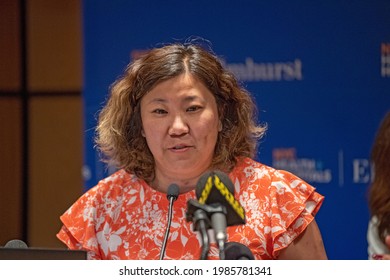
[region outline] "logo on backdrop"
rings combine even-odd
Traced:
[[[353,183],[360,184],[365,184],[370,183],[373,181],[374,173],[374,166],[370,163],[369,159],[361,158],[356,158],[352,160],[353,170]]]
[[[390,77],[390,43],[382,43],[381,46],[381,76],[384,77]]]
[[[272,151],[272,166],[277,169],[285,170],[291,172],[309,183],[331,183],[332,179],[336,179],[330,168],[325,166],[324,162],[322,160],[311,158],[301,158],[297,156],[296,148],[274,148]],[[367,185],[373,181],[374,173],[374,169],[368,158],[352,158],[347,161],[348,170],[347,179],[349,183]],[[345,168],[344,151],[339,149],[338,156],[338,166],[333,166],[333,169],[338,169],[338,183],[339,187],[343,187],[345,183]],[[351,166],[353,170],[349,170]]]
[[[330,183],[332,179],[332,171],[324,166],[324,164],[321,160],[310,158],[301,158],[297,157],[296,148],[274,148],[272,152],[272,166],[277,169],[282,169],[290,172],[296,175],[306,181],[310,183]]]
[[[302,70],[302,62],[299,58],[292,61],[278,62],[256,62],[250,57],[245,58],[245,63],[228,63],[222,60],[222,62],[226,68],[234,74],[239,80],[247,82],[260,82],[267,81],[271,82],[288,81],[299,81],[303,79]]]

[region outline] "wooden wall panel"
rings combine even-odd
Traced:
[[[82,131],[81,96],[82,80],[81,1],[77,0],[58,1],[44,0],[27,1],[27,45],[28,49],[27,64],[27,87],[29,95],[29,166],[28,240],[30,246],[49,247],[63,247],[55,236],[60,227],[59,217],[82,193]]]
[[[29,196],[29,226],[28,230],[30,246],[62,247],[55,235],[60,228],[59,216],[82,194],[82,178],[81,174],[82,164],[82,142],[81,138],[82,126],[81,102],[80,97],[36,97],[30,101],[30,120],[29,125],[30,129],[29,144],[30,153]]]
[[[22,239],[22,233],[22,161],[21,148],[22,142],[21,101],[18,97],[21,86],[21,81],[20,34],[19,1],[11,0],[2,0],[0,3],[0,246],[2,246],[11,239]]]
[[[54,92],[64,90],[81,90],[82,76],[81,11],[81,1],[77,0],[58,1],[46,0],[34,0],[28,1],[27,14],[28,62],[28,79],[29,91],[33,92],[36,91]]]
[[[20,88],[20,68],[21,64],[20,55],[20,32],[19,1],[11,0],[1,0],[0,3],[0,90],[14,92]]]
[[[8,241],[12,239],[22,239],[21,227],[22,223],[22,198],[21,193],[22,189],[21,182],[21,164],[22,157],[20,148],[22,143],[21,126],[21,106],[19,98],[0,98],[0,246],[2,246]]]

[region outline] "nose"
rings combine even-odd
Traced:
[[[185,118],[181,115],[177,115],[173,117],[172,122],[169,128],[169,132],[168,132],[170,136],[179,136],[185,134],[187,134],[189,131],[189,127]]]

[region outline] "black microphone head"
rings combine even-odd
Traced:
[[[212,187],[212,184],[215,184],[215,178],[219,178],[219,179],[234,196],[234,186],[227,174],[220,171],[209,171],[205,173],[199,178],[199,179],[196,186],[196,196],[198,200],[199,200],[202,195],[205,196],[204,192],[207,191],[207,188]]]
[[[6,243],[4,247],[6,248],[23,249],[27,249],[28,247],[26,243],[24,241],[15,239],[13,240],[11,240]]]
[[[170,198],[173,198],[173,202],[174,201],[178,198],[179,194],[179,186],[177,184],[173,183],[174,184],[169,185],[167,192],[167,199],[170,200]]]
[[[211,171],[206,173],[202,175],[198,181],[196,188],[196,196],[200,204],[209,204],[207,205],[217,204],[224,205],[227,211],[227,224],[228,226],[232,225],[245,224],[245,211],[238,201],[234,197],[234,184],[230,179],[227,174],[220,171]]]
[[[248,247],[240,243],[236,242],[227,242],[225,246],[225,260],[254,260],[254,257],[252,253]]]
[[[207,171],[209,172],[206,172],[200,177],[198,181],[195,190],[197,200],[198,199],[202,196],[201,195],[205,188],[206,184],[211,177],[212,179],[213,174],[215,174],[211,171]]]

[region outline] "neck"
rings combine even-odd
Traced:
[[[191,178],[180,178],[172,176],[168,176],[157,171],[156,170],[155,178],[151,184],[152,187],[156,190],[165,193],[166,193],[170,184],[176,183],[179,187],[179,192],[181,193],[185,193],[194,190],[198,181],[198,180],[201,175]]]

